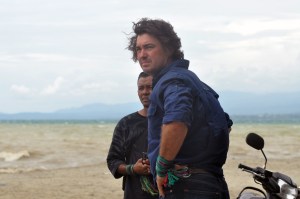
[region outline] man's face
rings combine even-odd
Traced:
[[[144,33],[146,34],[138,35],[136,43],[137,60],[138,60],[141,67],[143,71],[149,74],[153,74],[159,71],[170,63],[169,55],[170,53],[162,47],[161,43],[154,37],[146,33]]]
[[[140,77],[137,84],[138,84],[138,95],[141,102],[145,108],[148,108],[150,103],[149,98],[150,95],[152,91],[152,76],[147,76],[149,77]]]

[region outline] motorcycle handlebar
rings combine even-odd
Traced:
[[[250,167],[242,164],[239,164],[238,168],[239,168],[247,172],[251,173],[256,176],[259,176],[264,178],[265,177],[270,177],[272,176],[272,172],[271,172],[259,167],[253,168]]]
[[[242,164],[240,164],[239,163],[238,168],[246,170],[253,172],[256,172],[256,170],[252,168]]]

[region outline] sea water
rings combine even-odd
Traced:
[[[76,122],[72,121],[59,121],[55,122],[51,121],[15,121],[13,122],[0,122],[0,173],[8,173],[23,172],[35,170],[44,170],[64,168],[85,166],[97,164],[105,162],[111,139],[113,130],[116,124],[111,122],[91,121]]]
[[[113,132],[117,122],[89,121],[14,121],[10,122],[0,122],[0,173],[10,173],[25,172],[35,170],[46,170],[94,165],[105,163]],[[284,146],[275,148],[276,151],[268,151],[268,158],[300,158],[300,154],[291,152],[300,150],[300,123],[296,122],[290,123],[251,123],[234,123],[232,130],[230,134],[231,140],[230,146],[233,150],[235,147],[240,149],[230,155],[235,158],[246,155],[249,159],[253,153],[245,151],[252,151],[247,149],[246,144],[242,144],[247,133],[254,132],[264,136],[268,141],[275,139]]]

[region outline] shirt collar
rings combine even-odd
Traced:
[[[165,67],[161,69],[158,73],[154,74],[153,79],[153,87],[154,87],[161,77],[173,68],[176,67],[188,69],[189,65],[189,61],[184,59],[178,59],[180,60],[176,60],[171,63]]]

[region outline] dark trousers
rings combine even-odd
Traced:
[[[176,182],[174,186],[170,188],[166,188],[165,193],[165,199],[229,199],[229,193],[226,181],[223,177],[219,177],[209,173],[198,173],[196,174],[192,174],[190,177],[179,180],[181,181]]]

